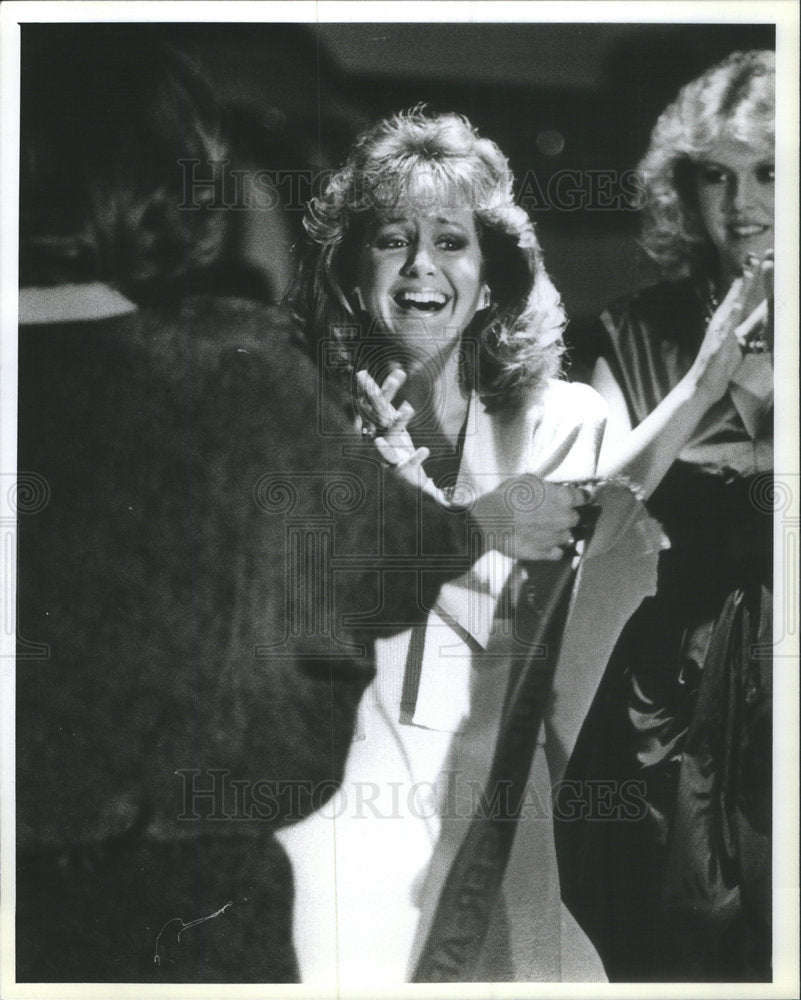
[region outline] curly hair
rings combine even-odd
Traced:
[[[226,214],[188,203],[182,162],[199,163],[204,178],[225,153],[219,107],[199,68],[149,26],[69,25],[24,25],[21,49],[20,277],[23,286],[103,281],[134,297],[150,283],[167,281],[214,262],[222,249]]]
[[[682,88],[676,99],[659,117],[652,133],[649,147],[638,167],[646,197],[641,245],[666,278],[672,280],[709,274],[718,259],[698,212],[694,187],[695,165],[723,136],[747,142],[763,141],[773,145],[775,124],[775,53],[769,50],[752,50],[733,53]]]
[[[346,294],[354,287],[358,254],[364,234],[377,213],[397,210],[401,205],[415,213],[446,205],[473,208],[492,305],[476,314],[462,337],[474,339],[478,346],[477,372],[467,374],[476,381],[480,397],[489,411],[515,406],[529,389],[540,387],[558,372],[565,318],[559,297],[544,268],[541,250],[531,221],[525,211],[513,202],[513,176],[507,160],[493,141],[480,137],[465,117],[454,113],[433,113],[422,105],[380,121],[357,139],[343,167],[332,175],[321,195],[310,202],[303,223],[308,237],[302,249],[289,301],[307,349],[316,356],[319,342],[330,337],[344,349],[355,328],[360,331],[367,317],[357,315]]]

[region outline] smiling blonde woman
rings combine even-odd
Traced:
[[[661,556],[658,594],[644,602],[622,634],[567,774],[572,781],[638,781],[649,809],[639,823],[576,822],[559,825],[565,898],[599,949],[611,980],[770,980],[771,970],[771,709],[773,446],[772,288],[774,215],[774,54],[767,51],[736,52],[684,88],[659,119],[640,169],[647,196],[642,242],[666,280],[604,311],[598,334],[605,347],[592,380],[610,404],[610,420],[601,460],[602,471],[625,474],[639,484],[670,538],[671,548]]]
[[[528,525],[508,544],[486,543],[468,575],[442,589],[425,625],[376,643],[376,677],[362,702],[360,731],[351,748],[342,787],[326,808],[281,835],[293,862],[296,882],[294,934],[304,981],[320,987],[353,988],[396,985],[411,980],[449,867],[463,839],[489,770],[514,656],[508,605],[521,573],[515,559],[562,559],[585,495],[569,482],[593,475],[604,422],[603,402],[590,388],[557,379],[565,318],[558,296],[548,277],[532,223],[513,199],[511,170],[500,149],[457,114],[433,115],[421,108],[381,121],[358,140],[347,162],[307,210],[308,238],[292,300],[310,351],[335,365],[348,387],[358,430],[376,445],[372,460],[397,468],[446,504],[487,498],[510,477],[525,476],[539,495]],[[548,804],[550,788],[540,753],[530,780],[531,798],[540,805],[521,819],[505,886],[474,973],[477,980],[559,979],[578,953],[602,976],[593,951],[576,927],[570,956],[561,957],[560,910]]]

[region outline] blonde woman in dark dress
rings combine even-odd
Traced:
[[[771,961],[771,551],[773,442],[772,291],[774,220],[774,55],[766,50],[735,53],[686,86],[659,119],[640,168],[647,197],[643,243],[665,280],[604,311],[599,328],[604,348],[592,381],[610,405],[610,420],[600,462],[601,473],[625,475],[642,489],[652,513],[662,521],[672,547],[661,555],[657,595],[642,604],[620,639],[566,775],[568,779],[639,780],[645,805],[640,821],[614,824],[585,821],[558,824],[564,898],[597,946],[611,980],[769,980]]]

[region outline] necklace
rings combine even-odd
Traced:
[[[711,280],[707,284],[706,294],[702,300],[704,315],[704,327],[707,328],[714,314],[717,310],[720,304],[719,300],[715,292],[714,286]]]
[[[770,353],[771,347],[767,335],[767,322],[763,320],[759,327],[742,346],[743,354],[757,354]],[[704,328],[708,327],[720,304],[714,285],[710,279],[707,286],[706,294],[702,299],[704,318]]]

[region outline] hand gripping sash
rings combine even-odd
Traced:
[[[578,563],[574,551],[561,560],[526,563],[527,577],[520,586],[515,609],[517,636],[531,650],[525,663],[510,687],[488,780],[476,811],[446,879],[412,982],[472,982],[481,950],[504,877],[536,747],[537,736],[549,698]],[[500,786],[505,794],[500,796],[493,794]],[[595,513],[595,508],[587,508],[587,515]]]

